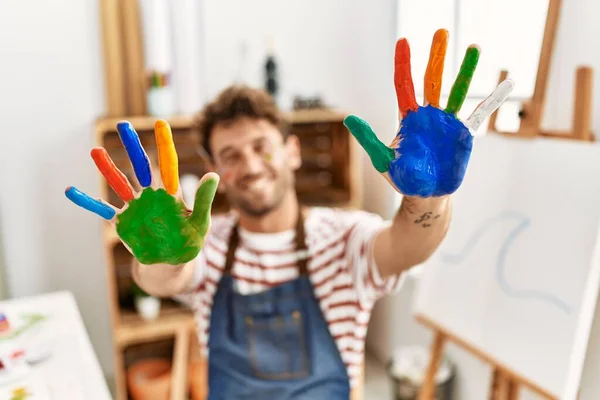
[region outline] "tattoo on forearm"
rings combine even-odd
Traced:
[[[440,214],[434,215],[433,216],[433,212],[425,212],[425,213],[421,215],[418,219],[414,220],[415,225],[416,224],[420,224],[424,227],[430,227],[432,223],[432,221],[430,220],[436,219],[440,217]]]
[[[417,224],[430,219],[431,218],[432,212],[426,212],[423,214],[416,220],[413,222],[417,223]]]

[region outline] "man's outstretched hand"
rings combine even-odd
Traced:
[[[483,121],[497,109],[506,99],[514,86],[512,80],[505,80],[479,105],[464,123],[455,116],[460,110],[466,97],[479,57],[480,49],[472,44],[467,50],[458,75],[452,87],[446,108],[441,110],[439,103],[442,83],[442,76],[448,39],[448,31],[441,29],[435,33],[424,81],[425,87],[425,101],[423,106],[417,105],[411,73],[409,44],[405,38],[401,39],[396,43],[394,81],[398,102],[399,112],[402,117],[400,129],[389,147],[379,140],[367,122],[354,115],[348,116],[344,122],[346,126],[367,152],[374,166],[400,193],[410,196],[428,197],[448,195],[456,191],[463,181],[473,144],[473,132],[477,130]]]
[[[184,264],[194,259],[203,247],[204,239],[209,229],[211,220],[210,212],[219,181],[218,175],[209,172],[202,178],[196,194],[193,211],[189,210],[183,201],[179,184],[178,167],[178,159],[169,125],[166,121],[158,120],[155,125],[155,137],[157,144],[162,185],[158,182],[154,182],[148,157],[133,126],[127,121],[120,122],[117,127],[118,132],[142,189],[139,193],[135,193],[128,179],[115,165],[105,149],[100,147],[92,150],[91,155],[98,168],[111,187],[127,204],[120,210],[100,200],[92,198],[74,187],[69,187],[65,192],[66,196],[76,204],[102,217],[115,225],[118,236],[139,262],[143,264],[155,264],[159,263],[177,265]]]

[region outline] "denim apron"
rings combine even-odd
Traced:
[[[236,293],[231,273],[239,240],[237,225],[233,229],[230,238],[224,271],[213,301],[208,343],[209,353],[209,391],[208,400],[254,399],[259,400],[305,400],[349,400],[350,386],[346,368],[313,292],[307,269],[307,248],[305,243],[304,222],[300,215],[296,225],[296,253],[305,255],[298,260],[299,277],[295,280],[287,282],[257,294],[243,295]]]

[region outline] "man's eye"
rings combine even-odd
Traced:
[[[259,143],[255,145],[255,152],[261,154],[265,151],[265,147],[263,143]]]
[[[233,155],[228,155],[223,158],[224,163],[228,164],[232,164],[236,162],[239,157],[237,154],[231,154]]]

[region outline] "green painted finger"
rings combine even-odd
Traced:
[[[479,59],[480,51],[479,47],[475,45],[472,45],[468,47],[459,72],[451,90],[447,106],[445,112],[455,114],[459,112],[464,102]]]
[[[191,223],[201,236],[205,236],[208,231],[212,205],[217,189],[219,182],[219,178],[217,174],[213,173],[207,173],[202,179],[199,187],[196,193],[195,198],[194,208],[189,220]]]
[[[374,132],[368,123],[362,119],[354,115],[350,115],[344,119],[344,124],[365,150],[369,156],[374,166],[379,172],[383,173],[388,171],[390,163],[395,157],[395,151],[387,146],[379,140]]]

